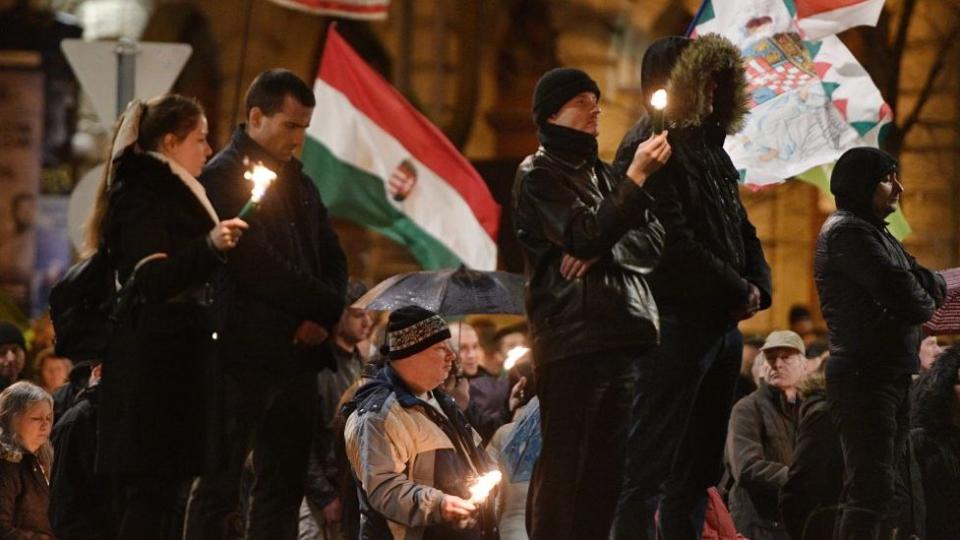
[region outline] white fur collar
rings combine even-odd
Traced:
[[[194,195],[204,208],[206,209],[214,224],[220,223],[220,219],[209,200],[207,196],[204,188],[197,179],[178,163],[159,152],[154,151],[150,151],[146,153],[168,165],[172,171]]]

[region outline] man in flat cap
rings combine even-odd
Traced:
[[[908,428],[910,376],[918,371],[919,330],[945,298],[944,278],[919,265],[887,228],[885,218],[896,210],[903,188],[898,175],[898,161],[877,148],[861,147],[846,151],[835,165],[830,185],[838,210],[827,219],[817,239],[814,274],[823,314],[828,326],[831,359],[826,368],[827,396],[843,449],[845,472],[842,516],[839,525],[839,538],[859,540],[890,537],[891,518],[898,465],[904,453]]]
[[[454,354],[448,341],[451,335],[446,322],[433,312],[412,305],[393,311],[389,317],[387,343],[380,352],[389,360],[373,380],[359,389],[350,407],[355,410],[348,416],[345,432],[347,456],[360,486],[361,524],[360,536],[367,539],[446,540],[477,540],[497,537],[490,504],[471,501],[470,481],[495,468],[480,447],[480,440],[452,399],[439,389],[453,366]]]
[[[607,538],[619,491],[631,405],[634,399],[640,355],[658,342],[658,311],[645,276],[657,264],[664,242],[664,231],[651,211],[654,203],[643,187],[648,177],[669,159],[671,151],[665,133],[651,137],[638,146],[625,174],[615,174],[610,165],[598,159],[600,89],[586,73],[577,69],[556,68],[543,75],[535,87],[532,111],[541,147],[519,166],[514,187],[513,214],[515,233],[523,248],[527,281],[526,304],[541,411],[543,448],[531,481],[528,510],[531,538],[552,540]]]

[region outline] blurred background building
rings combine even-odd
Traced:
[[[338,20],[339,30],[355,49],[447,135],[479,171],[504,209],[499,240],[501,269],[522,273],[522,263],[509,221],[509,195],[516,165],[538,145],[529,113],[533,84],[544,71],[559,64],[582,68],[598,81],[603,92],[600,152],[610,160],[622,136],[639,116],[639,63],[646,46],[661,36],[683,33],[698,9],[700,0],[391,0],[385,21]],[[59,39],[73,37],[190,43],[194,51],[173,90],[198,97],[207,110],[214,148],[222,147],[243,114],[242,93],[257,73],[271,67],[286,67],[313,83],[330,18],[298,11],[267,0],[0,0],[0,44],[4,85],[0,87],[0,144],[9,147],[22,125],[44,108],[42,138],[29,142],[42,150],[36,190],[38,221],[61,220],[72,187],[104,154],[110,128],[99,123],[59,52]],[[913,230],[904,242],[925,266],[942,268],[960,265],[960,191],[956,177],[960,167],[960,72],[958,58],[960,0],[888,0],[878,27],[851,29],[840,36],[872,76],[897,115],[886,148],[900,155],[905,191],[902,206]],[[763,332],[786,325],[788,309],[796,303],[816,308],[817,299],[812,277],[813,246],[823,218],[833,210],[831,200],[810,184],[789,181],[781,185],[742,193],[751,219],[757,227],[773,271],[775,289],[774,308],[743,324],[744,332]],[[372,283],[395,273],[419,269],[405,249],[373,231],[339,220],[337,226],[350,259],[351,275]],[[30,293],[5,287],[7,305],[13,302],[33,316],[43,310],[43,284],[33,283]],[[38,90],[31,95],[43,97],[43,106],[13,105],[4,91],[15,80]],[[0,205],[11,204],[14,196],[0,164]],[[0,234],[13,234],[18,224],[3,211]],[[53,250],[73,256],[68,247],[50,240]]]

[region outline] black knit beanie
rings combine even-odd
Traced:
[[[0,322],[0,345],[15,344],[19,345],[21,349],[26,349],[25,341],[22,333],[18,329],[17,327],[10,323],[6,322]]]
[[[568,101],[579,94],[588,91],[594,93],[599,100],[600,92],[597,83],[581,70],[572,68],[556,68],[547,72],[540,78],[535,87],[533,99],[533,120],[538,127],[544,125],[549,117],[555,113]]]
[[[432,311],[416,306],[406,306],[392,312],[389,317],[387,329],[387,343],[381,352],[389,356],[391,361],[401,360],[424,350],[439,342],[450,339],[451,335],[447,323],[440,317]]]
[[[830,181],[830,189],[835,197],[838,208],[857,211],[864,210],[869,207],[876,187],[885,175],[897,169],[898,163],[894,157],[879,149],[871,147],[857,147],[846,151],[837,161],[832,173]]]

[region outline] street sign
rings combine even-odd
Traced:
[[[84,91],[90,99],[99,118],[106,127],[110,128],[132,98],[146,99],[169,91],[192,53],[192,48],[189,44],[118,41],[86,41],[78,39],[63,39],[61,46]]]

